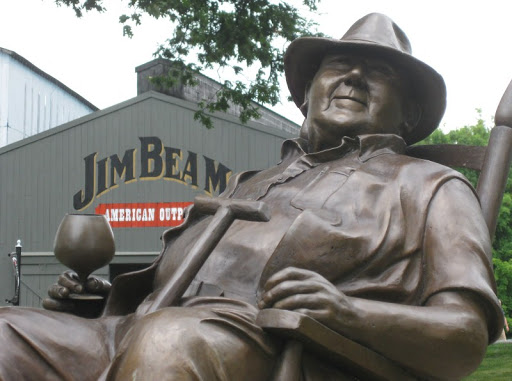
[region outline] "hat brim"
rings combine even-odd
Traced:
[[[405,73],[409,81],[412,94],[421,107],[423,112],[416,128],[405,136],[402,136],[409,146],[425,138],[433,132],[440,123],[446,107],[446,88],[443,78],[434,69],[412,56],[393,48],[361,40],[340,40],[316,37],[303,37],[293,41],[287,49],[284,59],[284,65],[287,83],[292,97],[296,105],[300,107],[304,101],[306,87],[316,74],[321,62],[327,53],[354,53],[375,55],[391,63],[401,72]]]

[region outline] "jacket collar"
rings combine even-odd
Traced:
[[[343,137],[339,146],[314,153],[308,153],[308,140],[301,138],[288,139],[282,143],[281,156],[282,161],[289,157],[304,156],[304,160],[308,161],[313,165],[329,161],[336,160],[346,155],[347,153],[357,151],[359,158],[363,163],[377,156],[384,154],[405,154],[406,144],[402,137],[392,134],[368,134],[356,136],[355,138]]]

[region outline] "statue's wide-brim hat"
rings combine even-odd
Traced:
[[[288,86],[295,104],[299,107],[304,103],[306,86],[314,77],[325,55],[335,53],[361,54],[375,56],[385,60],[401,73],[405,75],[412,91],[412,95],[422,108],[422,114],[418,124],[415,129],[403,137],[407,144],[412,144],[423,139],[432,133],[440,123],[446,107],[446,89],[444,81],[440,74],[428,65],[412,56],[410,43],[404,32],[387,16],[377,13],[372,13],[358,20],[341,39],[335,39],[316,37],[304,37],[294,40],[287,49],[284,59],[286,77]]]

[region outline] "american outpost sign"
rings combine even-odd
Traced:
[[[171,227],[180,225],[183,221],[184,209],[193,202],[156,202],[154,203],[129,203],[99,204],[96,208],[94,213],[105,215],[112,228],[126,228],[149,227]]]

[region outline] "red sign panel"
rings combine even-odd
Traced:
[[[100,204],[95,208],[95,213],[105,215],[112,228],[127,228],[150,227],[171,227],[180,225],[183,221],[184,210],[187,206],[192,204],[192,202],[159,202],[155,203],[124,203]]]

